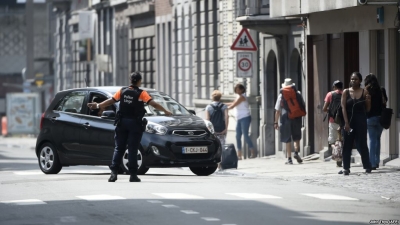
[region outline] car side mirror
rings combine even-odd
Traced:
[[[111,110],[106,110],[108,111],[103,111],[101,117],[101,118],[106,119],[115,119],[116,114],[115,113],[115,112]]]
[[[191,114],[196,115],[196,112],[193,110],[188,110]]]

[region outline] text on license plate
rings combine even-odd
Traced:
[[[182,147],[182,154],[189,154],[204,153],[208,153],[208,148],[207,146],[204,146],[200,147]]]

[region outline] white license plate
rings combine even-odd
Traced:
[[[182,154],[193,154],[204,153],[208,153],[208,148],[207,146],[204,146],[200,147],[182,147]]]

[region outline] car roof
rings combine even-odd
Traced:
[[[103,91],[111,93],[114,93],[121,89],[123,87],[127,87],[125,86],[99,86],[95,87],[92,87],[76,88],[60,91],[61,92],[78,91],[80,90],[85,91],[89,90],[90,91],[96,90]],[[151,92],[157,91],[157,90],[149,88],[139,88],[146,91]]]

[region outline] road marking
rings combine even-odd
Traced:
[[[17,205],[33,205],[48,204],[42,201],[37,199],[24,199],[26,200],[21,200],[5,201],[1,201],[1,203]]]
[[[156,200],[148,200],[149,203],[164,203],[162,201]]]
[[[203,199],[203,197],[199,196],[193,195],[182,193],[151,193],[153,194],[164,198],[171,199]]]
[[[162,205],[163,207],[170,208],[180,208],[178,206],[174,205]]]
[[[16,175],[39,175],[44,174],[43,172],[39,171],[18,171],[13,173]]]
[[[74,216],[65,216],[60,218],[60,222],[65,223],[75,223],[77,222],[77,218]]]
[[[256,193],[226,193],[226,194],[248,199],[279,199],[282,198],[278,196],[268,195],[260,194]]]
[[[201,219],[208,221],[219,221],[221,220],[217,218],[207,217],[201,217]]]
[[[345,196],[336,195],[332,194],[314,194],[304,193],[301,195],[305,195],[311,197],[327,200],[355,200],[357,201],[358,199]]]
[[[191,210],[182,210],[180,211],[186,214],[200,214],[198,212]]]
[[[77,197],[85,200],[92,201],[109,200],[118,200],[127,199],[119,196],[105,195],[87,195],[85,196],[75,196]]]

